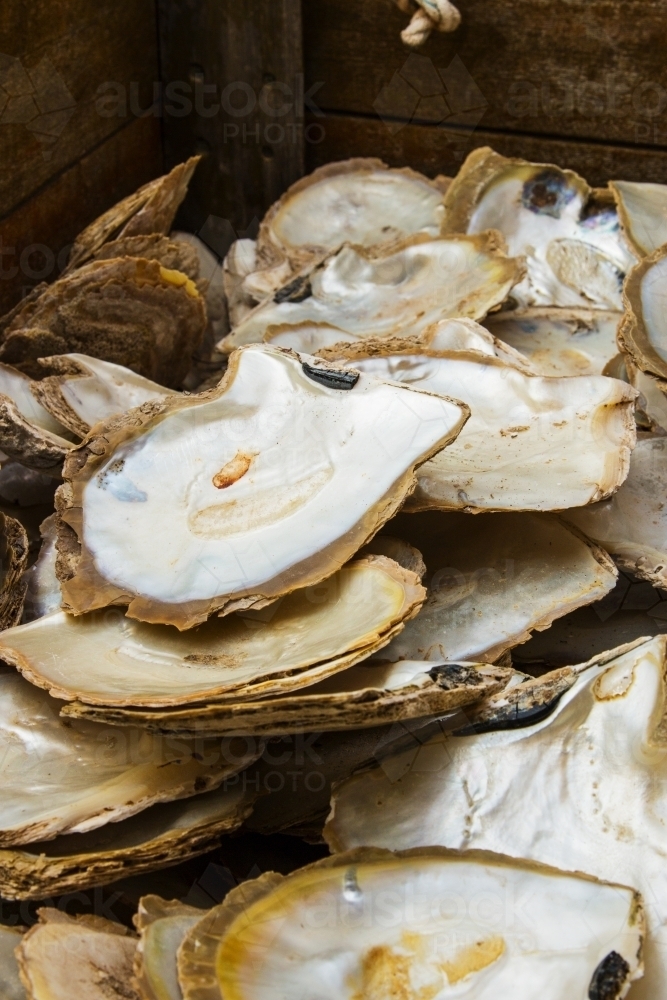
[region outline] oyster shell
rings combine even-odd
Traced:
[[[292,185],[268,211],[261,224],[257,238],[255,268],[244,277],[243,290],[258,301],[274,292],[304,266],[347,243],[362,247],[374,247],[399,241],[419,233],[437,237],[440,233],[444,218],[442,177],[433,181],[409,168],[391,169],[379,159],[354,158],[321,167]]]
[[[463,737],[439,734],[403,764],[401,776],[393,781],[379,768],[349,780],[337,789],[326,834],[333,848],[343,850],[368,842],[398,850],[435,842],[453,848],[503,851],[540,863],[558,865],[603,879],[613,878],[632,885],[645,895],[648,928],[645,979],[632,989],[638,1000],[653,1000],[667,991],[667,898],[662,890],[666,849],[664,784],[667,773],[667,760],[661,728],[665,707],[665,635],[611,651],[578,669],[579,677],[546,718],[532,726]]]
[[[19,623],[22,616],[27,584],[24,577],[29,553],[28,539],[25,528],[18,520],[0,512],[0,630],[5,630]]]
[[[18,962],[15,955],[15,950],[23,935],[23,930],[5,925],[0,925],[0,996],[5,1000],[26,1000],[25,989],[19,977]]]
[[[59,570],[65,604],[77,614],[113,603],[128,604],[131,617],[190,628],[214,612],[261,606],[297,588],[314,585],[338,570],[393,514],[414,486],[414,466],[448,444],[458,433],[467,416],[467,407],[437,396],[333,368],[280,349],[255,345],[234,354],[221,386],[199,396],[154,402],[103,425],[72,455],[58,502],[66,530],[59,541]]]
[[[31,390],[35,383],[26,375],[9,365],[0,364],[0,446],[5,456],[34,469],[50,472],[59,472],[63,459],[73,445],[72,436],[65,426],[43,407]]]
[[[169,390],[125,367],[82,354],[73,353],[42,359],[51,371],[57,371],[63,373],[49,376],[32,385],[33,394],[46,410],[55,417],[72,433],[83,439],[95,424],[149,401],[164,398],[171,394]]]
[[[272,1000],[277,996],[313,996],[312,984],[318,984],[319,996],[341,1000],[399,997],[443,997],[448,994],[477,998],[514,996],[531,1000],[537,995],[562,1000],[576,996],[603,997],[597,988],[603,983],[608,997],[621,997],[642,974],[643,912],[640,895],[631,889],[483,852],[452,852],[430,847],[395,853],[368,847],[323,860],[284,877],[271,873],[233,889],[221,905],[206,913],[186,935],[178,951],[178,972],[184,1000]]]
[[[110,209],[97,219],[77,237],[70,253],[67,270],[70,271],[86,263],[102,248],[105,243],[115,237],[131,237],[168,233],[178,208],[187,193],[189,182],[201,157],[195,156],[173,168],[171,172],[148,183]]]
[[[338,327],[344,331],[346,340],[368,337],[415,336],[440,319],[457,316],[479,319],[505,300],[512,287],[522,277],[523,265],[519,260],[505,256],[503,243],[497,233],[484,233],[474,236],[450,236],[442,239],[419,234],[389,248],[361,248],[348,245],[291,281],[245,317],[218,346],[226,352],[244,344],[262,341],[270,327],[305,323]]]
[[[430,664],[426,670],[424,661],[404,661],[378,664],[365,661],[319,683],[300,689],[293,695],[258,700],[240,699],[232,703],[197,705],[190,708],[154,711],[130,709],[108,709],[74,703],[62,711],[67,717],[86,718],[118,725],[140,725],[153,732],[217,735],[280,735],[291,733],[337,731],[370,727],[415,718],[439,715],[474,702],[503,687],[509,672],[501,668],[462,664]]]
[[[105,884],[131,876],[177,864],[213,849],[219,844],[221,836],[238,828],[251,812],[258,791],[239,785],[227,788],[225,782],[222,787],[190,798],[154,805],[134,816],[85,833],[65,834],[20,848],[0,850],[0,891],[4,899],[39,899]]]
[[[416,545],[426,557],[429,596],[421,611],[382,652],[381,657],[390,660],[496,661],[506,651],[530,638],[531,629],[544,630],[558,617],[602,597],[614,587],[617,571],[606,553],[553,515],[530,513],[501,513],[475,517],[461,512],[429,512],[399,516],[390,528]]]
[[[63,832],[85,832],[138,813],[153,803],[186,797],[220,785],[226,776],[242,768],[248,761],[235,757],[224,743],[211,744],[211,754],[202,754],[202,747],[186,741],[171,742],[135,729],[126,740],[114,729],[87,722],[72,722],[58,718],[58,703],[13,671],[0,672],[0,745],[3,763],[3,782],[0,791],[0,847],[48,840]]]
[[[202,910],[182,903],[177,900],[168,901],[153,895],[141,897],[134,921],[140,936],[135,955],[134,966],[136,985],[143,1000],[182,1000],[177,971],[176,953],[185,935],[203,916]]]
[[[660,434],[667,434],[667,383],[635,367],[627,356],[619,355],[626,379],[640,394],[636,402],[635,418],[638,426]]]
[[[418,488],[408,502],[409,509],[463,509],[474,512],[490,510],[550,510],[581,506],[607,497],[617,489],[627,476],[631,451],[635,442],[634,401],[637,394],[625,383],[600,376],[543,377],[529,374],[495,357],[473,353],[416,349],[408,342],[368,340],[324,352],[332,361],[375,377],[397,381],[464,401],[471,408],[471,416],[455,442],[418,468]]]
[[[622,315],[617,312],[588,309],[557,309],[550,307],[535,307],[489,315],[484,323],[491,333],[527,358],[539,374],[553,376],[612,374],[603,370],[617,354],[616,331]]]
[[[30,621],[59,610],[62,601],[59,581],[56,576],[56,566],[57,514],[51,514],[40,524],[41,546],[38,558],[34,564],[24,572],[23,580],[27,584],[24,609],[24,621]],[[17,620],[14,624],[21,623]]]
[[[184,241],[177,241],[169,237],[155,233],[150,235],[124,237],[107,242],[95,253],[93,260],[98,261],[129,257],[158,261],[165,268],[182,272],[195,282],[199,276],[199,260],[196,250]]]
[[[640,439],[631,459],[629,477],[615,495],[585,509],[563,511],[564,519],[578,528],[608,551],[614,558],[619,567],[649,581],[655,586],[667,589],[667,512],[665,501],[667,494],[667,437],[648,436]]]
[[[521,307],[545,305],[569,307],[585,306],[620,311],[623,276],[636,261],[622,235],[613,201],[607,192],[595,194],[584,180],[573,172],[555,166],[502,157],[489,148],[480,148],[470,154],[445,195],[445,232],[480,233],[489,229],[499,230],[506,239],[510,255],[527,257],[527,276],[512,292],[512,297]]]
[[[351,562],[316,589],[298,590],[255,616],[212,618],[194,633],[180,634],[167,625],[155,626],[129,620],[119,610],[76,617],[60,611],[0,634],[0,657],[18,667],[31,682],[48,690],[52,697],[75,700],[94,705],[164,707],[257,697],[289,691],[328,677],[384,646],[418,610],[427,595],[417,576],[386,557],[373,555]]]
[[[618,346],[636,368],[666,383],[667,379],[667,325],[664,306],[664,289],[667,284],[667,248],[663,247],[643,260],[628,275],[624,288],[624,299],[625,311],[618,332]]]
[[[667,242],[667,185],[621,181],[613,181],[608,184],[615,197],[619,216],[626,239],[640,258],[650,254]]]
[[[50,355],[80,352],[131,368],[139,374],[170,386],[179,385],[189,370],[193,353],[201,341],[207,323],[203,301],[194,282],[181,272],[164,268],[158,261],[126,257],[92,262],[57,280],[15,314],[6,326],[0,349],[0,359],[37,378],[43,377],[44,372],[37,359]]]
[[[73,917],[57,909],[43,908],[38,911],[39,922],[25,934],[17,949],[21,979],[26,989],[28,1000],[72,1000],[78,998],[89,1000],[141,1000],[131,985],[134,954],[137,940],[124,926],[97,916],[83,916]]]

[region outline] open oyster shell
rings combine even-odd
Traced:
[[[287,279],[308,264],[347,243],[362,247],[373,247],[398,241],[418,233],[439,236],[444,218],[443,198],[445,187],[440,177],[433,181],[411,169],[391,169],[379,159],[354,158],[321,167],[292,185],[268,211],[261,224],[257,238],[255,270],[245,276],[242,291],[259,300],[276,291]]]
[[[71,353],[43,359],[43,363],[52,371],[62,372],[33,383],[32,392],[41,405],[73,434],[83,438],[96,423],[152,400],[164,398],[171,394],[169,390],[125,367],[82,354]]]
[[[173,168],[171,172],[148,183],[110,209],[97,219],[78,236],[71,249],[67,271],[80,267],[98,253],[105,243],[115,237],[132,237],[168,233],[179,206],[187,193],[189,182],[201,157],[195,156]]]
[[[609,186],[615,197],[619,216],[626,239],[639,257],[650,255],[667,242],[667,186],[662,184],[621,181],[610,181]]]
[[[371,555],[350,563],[320,586],[294,592],[255,616],[212,618],[193,633],[178,633],[171,627],[130,621],[118,610],[75,617],[60,611],[0,634],[0,657],[19,668],[31,682],[48,690],[52,697],[106,706],[165,707],[216,701],[230,701],[281,693],[322,680],[381,648],[402,629],[402,623],[416,614],[427,595],[416,575],[383,556]]]
[[[228,704],[196,705],[190,708],[154,711],[131,709],[109,709],[75,703],[66,707],[62,714],[68,717],[87,718],[119,725],[140,725],[151,731],[167,733],[179,732],[212,735],[280,735],[291,733],[337,731],[370,727],[416,718],[439,715],[474,702],[503,687],[507,681],[508,671],[502,668],[462,664],[429,663],[404,661],[379,664],[365,661],[319,683],[300,689],[293,695],[255,700],[250,697]]]
[[[617,354],[616,332],[621,318],[621,313],[594,309],[570,309],[547,307],[534,307],[492,314],[485,319],[485,325],[494,336],[509,345],[528,359],[537,372],[546,376],[591,375],[610,374],[605,368]]]
[[[667,990],[667,901],[662,889],[666,848],[664,784],[667,776],[667,758],[662,728],[665,706],[665,635],[606,653],[578,669],[579,677],[544,720],[530,726],[463,737],[439,733],[389,778],[381,767],[349,780],[338,788],[326,834],[334,849],[343,850],[369,842],[396,850],[434,843],[456,848],[502,851],[541,863],[559,865],[603,879],[612,878],[633,886],[645,896],[648,928],[645,979],[632,989],[638,1000],[654,1000]]]
[[[193,353],[201,341],[207,323],[203,300],[194,282],[183,273],[165,268],[156,260],[125,257],[91,262],[47,286],[40,295],[23,306],[6,326],[0,349],[0,359],[37,378],[43,377],[44,372],[37,359],[50,355],[80,352],[131,368],[139,374],[170,386],[179,386],[189,369]]]
[[[563,1000],[575,996],[602,997],[601,983],[610,998],[624,996],[631,983],[641,976],[644,920],[641,898],[634,890],[484,852],[453,852],[431,847],[396,853],[366,847],[312,864],[283,878],[273,872],[233,889],[222,904],[203,916],[186,935],[178,951],[178,972],[184,1000],[272,1000],[277,996],[307,996],[314,982],[325,986],[320,995],[348,1000],[395,996],[443,997],[449,993],[474,998],[511,995],[528,1000],[538,995]],[[523,900],[523,907],[508,920],[505,909],[478,903],[507,900]],[[455,908],[443,903],[455,898]],[[384,908],[391,899],[391,914]]]
[[[0,364],[0,447],[5,456],[33,469],[58,474],[65,456],[73,445],[72,436],[66,427],[42,406],[32,390],[35,384],[31,378],[9,365]]]
[[[667,494],[667,437],[648,436],[641,439],[631,457],[629,477],[614,496],[589,507],[563,512],[563,517],[607,550],[614,558],[619,567],[647,580],[657,587],[667,588],[667,512],[665,501]]]
[[[0,672],[0,746],[3,762],[3,782],[0,791],[0,847],[48,840],[63,832],[85,832],[136,814],[154,803],[185,797],[219,786],[226,777],[243,767],[254,756],[248,752],[248,759],[236,757],[225,743],[210,745],[211,754],[203,754],[202,747],[186,741],[175,742],[154,737],[142,730],[135,730],[128,739],[119,736],[118,730],[83,721],[75,722],[59,719],[57,702],[12,671]]]
[[[246,316],[218,346],[223,352],[248,343],[262,341],[270,327],[303,323],[334,326],[344,331],[346,340],[368,337],[415,336],[440,319],[457,316],[479,319],[503,302],[523,273],[523,262],[504,255],[504,243],[497,233],[483,233],[478,235],[435,238],[424,234],[411,237],[391,247],[365,248],[348,245],[326,258],[324,262],[304,271]]]
[[[46,908],[38,910],[39,922],[24,935],[17,949],[21,979],[26,989],[28,1000],[72,1000],[79,997],[88,1000],[141,1000],[131,984],[134,957],[137,940],[124,926],[97,916],[83,916],[73,917],[57,909]]]
[[[255,345],[233,354],[225,377],[217,388],[193,397],[155,401],[99,426],[94,434],[72,454],[58,500],[65,529],[59,540],[59,569],[65,605],[77,614],[113,603],[128,604],[130,617],[189,628],[214,613],[261,606],[297,588],[314,585],[338,570],[394,513],[414,487],[414,467],[448,444],[458,433],[467,416],[467,407],[442,397],[345,371],[267,345]]]
[[[444,395],[459,398],[471,408],[471,416],[455,442],[418,468],[418,488],[408,502],[410,509],[464,509],[470,512],[489,510],[553,510],[582,506],[611,495],[626,478],[636,437],[634,414],[635,391],[623,382],[600,376],[546,377],[529,374],[495,357],[472,352],[452,352],[416,347],[408,341],[364,341],[324,352],[334,362],[382,379],[391,379]]]
[[[474,517],[460,512],[428,512],[400,516],[390,528],[417,546],[425,555],[429,595],[421,611],[381,653],[383,660],[496,661],[507,650],[529,639],[531,630],[548,628],[553,620],[598,599],[614,588],[617,572],[609,555],[553,515],[530,513],[500,513]]]
[[[0,512],[0,632],[20,623],[22,616],[27,586],[24,575],[27,564],[29,552],[28,537],[25,529],[19,521],[12,517]]]
[[[190,798],[154,805],[134,816],[85,833],[62,834],[49,841],[38,842],[19,848],[0,850],[0,891],[4,899],[42,899],[116,881],[127,877],[177,864],[213,849],[219,844],[221,836],[238,828],[249,815],[258,792],[239,783],[227,789],[226,782],[219,788]]]
[[[134,962],[135,982],[142,1000],[183,1000],[178,978],[176,954],[184,936],[203,916],[202,910],[182,903],[177,900],[168,901],[154,895],[141,897],[134,922],[140,935]]]
[[[667,248],[663,247],[641,261],[628,275],[624,288],[624,299],[625,311],[618,332],[619,347],[629,358],[632,364],[642,371],[657,378],[663,382],[667,383],[667,319],[664,307],[664,290],[667,285]]]
[[[41,546],[36,562],[24,572],[23,579],[26,585],[26,590],[23,620],[27,622],[59,610],[61,605],[61,597],[60,584],[56,576],[56,566],[57,514],[51,514],[40,524]],[[13,624],[21,624],[18,620]]]
[[[445,232],[480,233],[489,229],[499,230],[506,239],[510,254],[527,258],[527,276],[512,292],[512,297],[521,307],[547,305],[568,307],[585,306],[620,311],[623,276],[636,261],[622,235],[613,199],[606,191],[595,195],[586,182],[574,172],[547,164],[535,164],[519,159],[506,159],[488,148],[480,148],[470,154],[446,193],[445,202]]]
[[[4,1000],[26,1000],[25,989],[19,977],[19,969],[15,951],[24,933],[22,929],[1,925],[0,930],[0,994]]]

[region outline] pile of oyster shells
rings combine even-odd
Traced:
[[[197,160],[187,161],[110,210],[78,237],[61,278],[36,290],[0,321],[0,541],[3,555],[0,600],[0,894],[7,900],[41,900],[167,867],[212,850],[226,834],[287,832],[328,846],[332,856],[285,876],[270,872],[242,883],[210,911],[150,894],[141,899],[133,932],[110,920],[44,908],[31,930],[0,926],[0,993],[11,1000],[281,1000],[443,1000],[447,998],[658,999],[667,995],[667,186],[619,181],[595,190],[571,170],[512,159],[478,148],[452,181],[361,158],[329,165],[297,183],[266,213],[256,240],[237,240],[222,265],[196,237],[171,230]],[[315,750],[308,760],[284,751],[298,740]]]

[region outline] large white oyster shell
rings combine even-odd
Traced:
[[[519,159],[506,159],[485,147],[471,153],[446,194],[446,232],[478,233],[491,229],[499,230],[505,238],[511,255],[525,255],[528,275],[511,293],[520,306],[556,305],[565,307],[582,306],[620,310],[623,278],[636,259],[624,239],[612,199],[608,194],[596,202],[587,183],[575,173],[549,164],[535,164]]]
[[[360,248],[348,245],[327,258],[325,262],[292,281],[246,316],[218,346],[226,352],[244,344],[262,341],[269,327],[303,323],[331,325],[345,331],[347,339],[416,335],[438,320],[458,316],[479,319],[505,300],[512,287],[523,275],[521,261],[504,256],[498,235],[485,233],[475,236],[451,236],[439,239],[423,235],[410,238],[391,248]]]
[[[463,404],[393,383],[333,371],[324,364],[277,348],[257,344],[233,355],[225,378],[219,387],[198,397],[176,397],[135,410],[113,424],[101,425],[64,472],[70,482],[60,498],[63,519],[76,530],[82,549],[62,586],[66,604],[78,613],[115,602],[129,605],[130,617],[190,627],[220,608],[227,613],[240,607],[257,606],[300,587],[316,584],[340,568],[391,516],[414,486],[414,467],[448,444],[458,433],[468,414]]]
[[[553,620],[580,606],[596,601],[613,588],[617,571],[606,553],[569,528],[554,515],[530,513],[502,513],[473,516],[464,513],[431,511],[418,514],[402,515],[390,527],[422,550],[427,566],[429,596],[421,611],[379,655],[384,659],[471,661],[495,662],[505,651],[529,639],[531,630],[547,628]]]
[[[609,185],[615,197],[619,215],[625,236],[637,255],[641,257],[651,254],[667,242],[667,185],[641,182],[612,181]]]
[[[612,494],[626,478],[636,435],[634,417],[635,391],[624,382],[601,376],[542,377],[528,373],[499,358],[468,352],[448,352],[369,340],[340,349],[335,362],[383,379],[391,379],[444,395],[457,397],[470,406],[471,416],[455,442],[419,468],[417,490],[408,502],[411,509],[522,510],[556,510],[588,504]],[[328,349],[326,356],[331,359],[336,349]]]
[[[273,873],[233,889],[223,904],[209,912],[187,934],[178,952],[179,979],[185,1000],[273,1000],[277,997],[315,997],[322,1000],[364,1000],[463,997],[479,1000],[513,996],[520,1000],[567,1000],[580,996],[599,997],[598,985],[612,983],[619,998],[642,973],[641,951],[644,923],[640,897],[632,890],[481,852],[462,854],[430,848],[394,854],[369,847],[318,862],[284,878]]]
[[[645,979],[632,989],[637,1000],[655,1000],[667,991],[667,901],[664,858],[667,847],[665,784],[667,777],[667,756],[661,725],[665,709],[665,635],[612,651],[577,669],[580,675],[546,719],[528,727],[466,736],[436,735],[388,776],[381,767],[349,780],[337,790],[327,831],[328,842],[341,851],[367,842],[396,850],[437,843],[454,849],[496,851],[632,885],[645,896],[648,930]]]
[[[663,247],[642,260],[629,274],[624,287],[624,299],[625,311],[618,332],[618,342],[622,351],[636,368],[659,379],[667,387],[667,313],[665,309],[665,290],[667,286],[667,247]]]

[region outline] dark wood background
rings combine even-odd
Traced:
[[[0,16],[0,311],[11,306],[39,280],[56,278],[75,233],[116,200],[195,151],[206,154],[177,222],[202,234],[220,255],[236,235],[252,234],[268,205],[297,177],[323,163],[353,155],[380,156],[393,165],[409,164],[430,174],[453,174],[471,148],[488,143],[504,154],[557,162],[577,169],[596,185],[614,177],[667,182],[667,0],[458,0],[463,24],[453,35],[435,34],[418,53],[410,53],[398,37],[408,18],[388,0],[107,0],[4,1]]]

